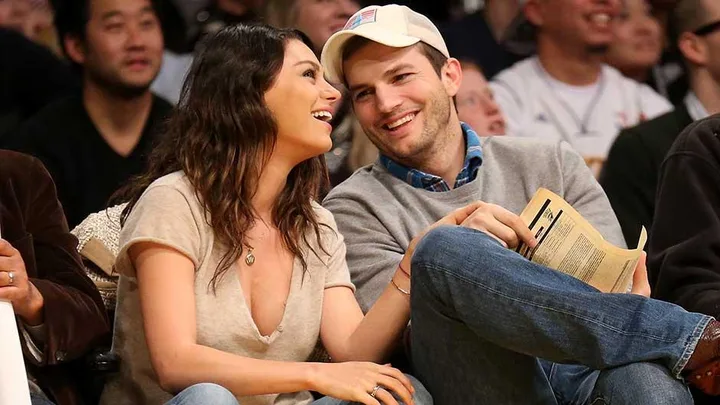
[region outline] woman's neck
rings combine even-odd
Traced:
[[[251,203],[256,214],[259,218],[269,224],[273,223],[273,211],[287,183],[287,179],[293,167],[272,156],[264,166],[260,175],[256,192],[252,199]]]

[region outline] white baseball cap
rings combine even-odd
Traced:
[[[369,6],[362,9],[349,18],[344,28],[331,36],[327,41],[322,51],[321,60],[328,79],[332,82],[339,83],[343,81],[342,56],[345,44],[356,35],[386,46],[400,48],[409,46],[422,42],[434,48],[449,58],[449,53],[446,45],[437,27],[425,16],[416,12],[405,6],[392,4],[384,6]]]

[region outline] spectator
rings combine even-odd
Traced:
[[[720,23],[720,3],[712,0],[681,0],[670,19],[678,29],[677,46],[683,56],[688,72],[691,88],[684,101],[673,111],[624,131],[620,134],[611,149],[600,179],[623,229],[627,243],[633,243],[639,238],[641,226],[650,229],[653,220],[658,174],[660,166],[672,144],[683,129],[692,122],[720,112]]]
[[[570,276],[533,263],[512,251],[522,243],[534,248],[537,242],[518,214],[539,186],[557,191],[611,242],[622,245],[622,234],[605,196],[578,154],[562,143],[507,137],[478,138],[472,129],[460,123],[453,102],[462,77],[458,60],[450,58],[442,37],[430,20],[402,6],[367,7],[354,16],[360,22],[330,37],[321,57],[329,79],[347,83],[358,120],[383,155],[372,167],[363,168],[330,193],[323,204],[333,213],[348,247],[347,260],[362,308],[371,308],[397,270],[412,273],[410,349],[414,370],[439,404],[463,404],[481,401],[493,404],[540,403],[563,403],[689,404],[693,401],[680,379],[684,361],[677,355],[705,345],[688,342],[704,328],[705,337],[714,336],[720,321],[705,329],[710,318],[700,314],[689,314],[674,305],[633,294],[605,294]],[[636,268],[633,292],[650,295],[642,260]],[[705,359],[684,364],[691,373],[707,364],[718,365],[720,361]]]
[[[10,147],[36,156],[45,164],[53,177],[70,226],[74,227],[88,215],[104,208],[113,192],[129,178],[141,172],[145,167],[147,153],[155,138],[155,128],[172,108],[168,103],[152,94],[148,88],[157,73],[161,63],[163,40],[155,13],[149,0],[58,0],[56,11],[56,23],[68,58],[78,65],[83,77],[82,94],[76,94],[48,106],[8,137],[7,143]]]
[[[326,41],[331,35],[343,28],[348,18],[360,8],[356,0],[334,0],[322,2],[315,0],[267,0],[265,4],[265,20],[271,25],[283,28],[295,28],[307,34],[313,44],[314,51],[319,55]],[[372,163],[377,157],[377,150],[368,139],[358,124],[351,110],[349,100],[344,96],[336,105],[332,121],[333,131],[331,135],[333,142],[333,148],[325,155],[332,187],[343,181],[359,168]]]
[[[491,78],[499,72],[509,67],[518,57],[509,51],[504,45],[509,30],[513,21],[520,11],[519,5],[522,0],[486,0],[482,8],[461,18],[457,21],[451,21],[441,25],[440,29],[446,41],[449,51],[458,58],[472,62],[481,67],[487,77]]]
[[[660,169],[655,215],[648,247],[648,269],[654,297],[681,305],[688,310],[715,316],[720,316],[720,222],[720,138],[720,118],[716,115],[692,124],[677,137]],[[718,387],[717,368],[708,367],[702,378],[704,385]],[[718,399],[695,394],[696,405],[716,404]],[[706,0],[706,7],[715,1]]]
[[[508,121],[508,132],[513,135],[565,141],[571,144],[585,159],[597,174],[604,161],[610,146],[620,130],[669,111],[672,105],[649,87],[624,77],[615,69],[603,64],[604,56],[613,39],[613,23],[620,10],[620,0],[527,0],[523,10],[527,21],[533,25],[536,33],[538,55],[520,62],[496,76],[491,84],[498,102]]]
[[[459,119],[467,124],[477,132],[479,136],[505,135],[505,120],[494,98],[493,92],[481,70],[477,65],[471,62],[461,61],[461,65],[463,74],[462,82],[456,97],[458,114]]]
[[[50,103],[79,89],[80,83],[68,64],[61,60],[49,50],[25,37],[21,34],[12,30],[0,28],[0,145],[4,143],[3,138],[24,121]]]
[[[652,78],[652,71],[659,61],[661,56],[663,44],[663,38],[660,26],[658,22],[651,13],[650,7],[646,0],[624,0],[623,9],[618,16],[615,25],[615,36],[607,52],[606,62],[617,69],[624,75],[641,83],[648,83]]]
[[[70,234],[50,176],[38,160],[26,155],[0,149],[0,227],[2,234],[0,241],[0,299],[10,300],[17,315],[33,405],[44,405],[53,402],[59,405],[81,404],[81,383],[78,372],[82,366],[83,356],[109,337],[109,324],[100,295],[84,272],[82,262],[76,250],[77,240]]]
[[[101,403],[114,405],[175,404],[281,404],[350,405],[349,401],[395,403],[391,393],[404,404],[432,405],[432,400],[418,383],[414,396],[411,380],[389,365],[377,365],[398,342],[409,319],[408,276],[399,272],[374,311],[364,317],[354,297],[345,260],[345,248],[331,215],[314,201],[327,178],[321,154],[330,148],[330,112],[340,93],[325,81],[309,40],[296,30],[281,30],[264,25],[240,25],[226,28],[210,37],[195,61],[184,89],[184,101],[168,122],[168,132],[154,151],[149,171],[128,189],[129,202],[125,211],[116,268],[120,274],[114,346],[122,359],[120,375],[108,384]],[[320,339],[335,364],[307,362]],[[312,402],[311,390],[329,396]]]

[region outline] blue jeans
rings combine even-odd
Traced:
[[[604,294],[575,278],[530,262],[480,231],[459,227],[441,227],[430,232],[418,246],[412,260],[412,307],[411,355],[414,371],[439,405],[472,403],[483,404],[674,404],[692,404],[692,398],[679,376],[711,318],[702,314],[689,313],[675,305],[631,294]]]
[[[204,383],[191,386],[181,392],[165,405],[240,405],[236,398],[230,391],[219,385],[208,383]],[[423,385],[415,377],[409,376],[415,389],[415,393],[413,398],[416,405],[433,405],[433,401],[430,395]],[[312,405],[348,405],[353,403],[336,399],[328,397],[324,397],[312,403]]]

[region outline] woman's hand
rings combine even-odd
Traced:
[[[361,403],[367,405],[398,405],[398,401],[394,398],[393,394],[407,405],[413,405],[412,396],[414,389],[409,378],[400,371],[388,365],[382,365],[366,362],[347,362],[343,363],[317,363],[313,369],[311,380],[311,385],[315,391],[333,398]]]

